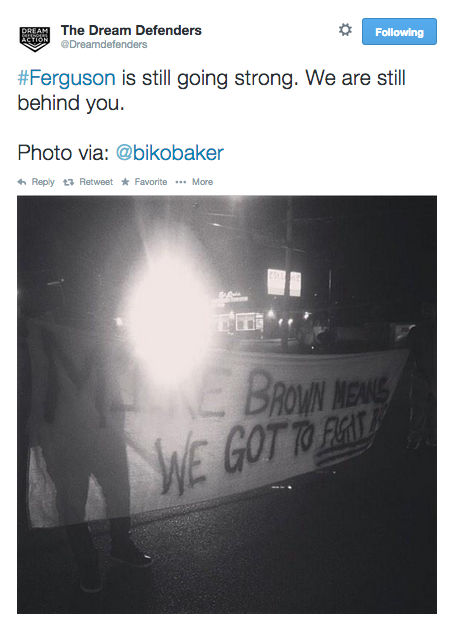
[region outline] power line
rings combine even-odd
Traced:
[[[242,235],[251,236],[255,241],[255,243],[272,248],[281,249],[285,249],[290,248],[291,251],[313,256],[324,259],[328,259],[330,255],[317,253],[294,247],[295,246],[288,246],[285,240],[278,241],[272,240],[272,236],[266,233],[254,230],[246,230],[242,228],[230,226],[212,222],[206,222],[207,226],[212,226],[218,228],[222,228],[226,230],[238,232]]]

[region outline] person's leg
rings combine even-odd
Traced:
[[[66,527],[67,536],[75,557],[79,578],[80,587],[84,592],[91,593],[95,593],[100,591],[102,587],[102,583],[99,565],[99,558],[97,550],[95,549],[93,540],[88,523],[82,523],[75,525],[70,525]]]
[[[80,559],[88,555],[92,554],[95,550],[93,539],[88,523],[81,523],[79,524],[66,526],[66,531],[69,543],[75,556]]]
[[[135,567],[141,568],[145,568],[151,565],[151,558],[135,545],[130,534],[130,518],[110,519],[111,548],[110,553],[110,558],[115,561]]]
[[[131,526],[130,517],[125,517],[110,519],[109,523],[110,525],[110,533],[112,544],[112,546],[121,544],[127,541],[130,537],[130,530]]]
[[[87,522],[70,523],[83,520],[85,516],[85,508],[88,494],[89,478],[86,472],[77,472],[73,469],[61,469],[56,481],[57,493],[57,507],[62,521],[68,523],[65,528],[69,544],[74,555],[81,589],[88,593],[95,593],[100,591],[102,587],[98,553],[94,545],[93,538]]]
[[[89,593],[95,593],[100,591],[102,587],[102,583],[99,564],[99,558],[98,553],[94,545],[93,539],[89,525],[85,522],[80,524],[68,525],[65,527],[68,540],[75,558],[79,579],[80,586],[83,591]]]
[[[101,436],[97,445],[96,455],[93,461],[93,473],[101,488],[105,501],[107,518],[113,523],[113,532],[119,536],[123,533],[129,533],[130,525],[129,521],[130,507],[130,492],[129,473],[125,443],[122,434],[110,427],[100,430]],[[123,522],[113,522],[118,520]]]
[[[125,443],[121,435],[106,429],[102,450],[100,450],[96,460],[96,477],[102,489],[106,504],[107,516],[110,522],[111,549],[110,556],[113,560],[136,567],[146,567],[151,565],[151,558],[140,550],[134,543],[130,534],[130,519],[129,515],[130,509],[130,494],[129,475]]]

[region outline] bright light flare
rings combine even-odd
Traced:
[[[199,370],[205,359],[209,343],[210,329],[211,305],[207,287],[201,274],[192,264],[187,254],[181,255],[168,252],[149,259],[147,270],[137,284],[131,295],[128,316],[128,328],[137,354],[147,365],[153,381],[161,385],[172,387],[181,383]]]

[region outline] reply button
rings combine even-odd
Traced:
[[[397,18],[393,19],[387,18],[364,18],[362,21],[362,43],[365,45],[436,45],[437,41],[437,19],[431,18]]]

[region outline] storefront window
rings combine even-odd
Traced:
[[[238,331],[251,330],[255,330],[255,313],[242,313],[236,315],[236,330]]]
[[[228,314],[226,315],[219,315],[212,317],[214,318],[213,322],[215,331],[220,332],[228,332],[229,330],[229,316]]]

